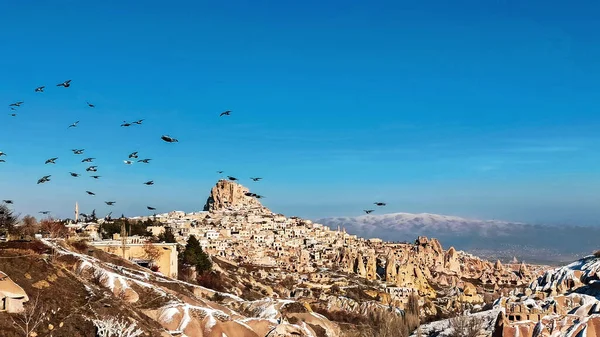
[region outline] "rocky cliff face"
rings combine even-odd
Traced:
[[[215,186],[213,187],[204,207],[204,211],[216,211],[230,208],[239,209],[258,207],[263,208],[262,204],[254,197],[245,194],[249,193],[249,189],[237,183],[226,180],[219,180]]]

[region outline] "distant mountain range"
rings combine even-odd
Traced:
[[[437,237],[445,248],[453,246],[457,249],[470,252],[485,258],[497,258],[508,261],[514,257],[522,261],[555,264],[576,259],[589,254],[593,251],[600,249],[600,227],[534,225],[521,223],[492,220],[465,219],[460,217],[423,213],[419,214],[403,213],[367,215],[353,217],[335,217],[315,220],[335,230],[339,226],[345,228],[348,233],[368,238],[376,237],[389,241],[413,241],[418,236]]]

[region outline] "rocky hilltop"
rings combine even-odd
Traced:
[[[212,188],[203,210],[211,212],[223,210],[232,207],[245,207],[250,208],[255,207],[264,208],[258,200],[252,196],[248,195],[249,189],[239,184],[226,180],[219,180],[216,185]]]
[[[527,264],[504,265],[497,261],[493,263],[453,248],[444,249],[438,240],[420,236],[413,242],[397,243],[387,242],[377,239],[364,239],[340,229],[332,229],[312,221],[274,213],[260,204],[248,189],[235,182],[220,180],[212,189],[205,208],[208,212],[188,216],[190,225],[177,225],[183,233],[197,233],[201,236],[214,236],[203,240],[208,252],[213,255],[222,257],[233,263],[244,264],[269,268],[269,276],[280,280],[290,275],[295,278],[306,279],[305,288],[293,290],[295,298],[313,297],[317,289],[321,297],[328,296],[329,303],[337,303],[336,296],[345,296],[347,291],[335,292],[329,288],[333,284],[343,287],[366,289],[363,283],[347,282],[355,277],[371,283],[369,292],[382,304],[404,308],[411,293],[417,294],[424,299],[425,313],[430,316],[444,315],[465,305],[473,307],[482,306],[515,287],[528,285],[536,273]],[[181,238],[183,244],[185,240],[184,234]]]

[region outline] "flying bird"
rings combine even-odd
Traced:
[[[133,158],[137,159],[138,157],[138,153],[137,151],[135,152],[131,152],[133,153],[129,154],[128,158]]]
[[[88,102],[86,102],[89,107],[94,108],[95,106],[95,105]]]
[[[24,102],[23,101],[19,101],[14,103],[13,103],[8,106],[11,107],[20,107],[22,103],[23,104]]]
[[[72,177],[76,177],[80,176],[80,174],[71,172],[69,172]]]
[[[92,161],[97,158],[95,158],[89,157],[91,158],[86,158],[81,161],[82,163],[85,162],[92,162]]]
[[[0,152],[0,156],[6,156],[6,153],[5,153],[1,151]]]
[[[230,116],[231,111],[229,110],[223,112],[219,115],[220,117],[225,115],[227,116]]]
[[[8,114],[12,117],[16,117],[17,114],[16,113],[15,113]]]
[[[3,159],[0,159],[0,163],[2,163],[7,162]]]
[[[133,122],[131,123],[134,124],[141,125],[144,120],[145,119],[141,119]]]
[[[258,199],[265,198],[265,197],[261,195],[255,194],[254,197]]]
[[[45,161],[45,164],[56,164],[56,162],[55,161],[59,158],[57,157],[53,157],[55,158],[51,158]]]
[[[378,206],[386,206],[386,203],[382,202],[375,202],[374,204]]]
[[[257,177],[251,177],[252,180],[256,182],[261,180],[263,178]]]
[[[87,194],[94,196],[96,194],[90,191],[86,191]]]
[[[247,196],[251,197],[255,197],[256,195],[255,193],[249,192],[248,192],[243,193]]]
[[[117,202],[113,201],[106,201],[106,203],[105,201],[106,205],[112,206],[113,205]]]
[[[62,83],[56,85],[58,86],[62,86],[66,88],[70,86],[70,84],[71,80],[68,80]]]
[[[39,86],[41,87],[37,87],[35,90],[35,92],[44,92],[44,90],[45,86]]]
[[[147,205],[147,209],[150,210],[156,210],[156,208],[148,206]]]
[[[151,159],[147,158],[149,159],[143,159],[137,161],[139,162],[148,164]]]
[[[13,201],[11,200],[3,200],[4,203],[9,204],[13,204]]]
[[[218,174],[221,174],[225,171],[217,171]]]
[[[102,176],[95,175],[91,175],[93,176],[89,176],[95,179],[98,179]]]
[[[227,176],[227,178],[231,181],[235,181],[239,179],[236,178],[231,176]]]
[[[124,163],[128,165],[131,165],[133,162],[129,160],[124,160]]]
[[[50,211],[41,211],[38,213],[46,215],[50,213]]]
[[[48,179],[52,176],[50,175],[46,175],[48,176],[44,176],[37,181],[37,184],[44,183],[50,181],[50,179]]]
[[[154,184],[154,183],[151,179],[151,181],[144,182],[144,184],[149,186]]]
[[[368,214],[372,213],[374,210],[370,209],[371,210],[364,210],[365,213]]]
[[[68,126],[68,128],[75,127],[76,127],[79,122],[80,121],[77,121],[72,124]]]
[[[91,172],[97,172],[97,166],[91,166],[87,168],[86,167],[86,171]]]
[[[15,111],[17,110],[13,107],[10,107],[11,111]]]
[[[127,123],[126,121],[123,121],[123,124],[120,125],[123,127],[127,127],[131,126],[131,123]]]
[[[161,135],[161,139],[165,141],[166,142],[172,143],[174,142],[178,142],[178,140],[167,135],[163,135],[162,137]]]
[[[83,154],[84,150],[85,149],[72,149],[71,152],[72,150],[74,154],[79,155],[79,154]]]

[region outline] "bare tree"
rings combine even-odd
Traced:
[[[91,321],[97,330],[96,335],[98,337],[136,337],[141,335],[145,332],[137,328],[137,324],[134,322],[129,322],[113,317],[107,318],[92,318],[94,319],[86,318],[86,319]]]
[[[145,257],[153,262],[157,261],[160,256],[161,256],[161,252],[159,248],[154,245],[150,241],[146,241],[144,244],[143,248],[145,256]]]
[[[51,238],[65,238],[68,234],[68,230],[62,222],[49,218],[50,219],[45,219],[40,222],[40,226],[42,231],[47,231],[50,235]]]
[[[15,226],[15,230],[16,234],[26,237],[32,237],[37,233],[39,232],[39,226],[36,219],[32,216],[31,215],[27,215],[22,218],[21,223],[20,225]]]
[[[471,317],[463,315],[464,316],[458,316],[450,319],[449,324],[450,329],[451,327],[450,337],[477,337],[483,327],[483,320],[478,317]]]
[[[35,331],[38,326],[43,322],[46,315],[46,311],[44,307],[43,303],[39,303],[39,293],[37,293],[34,301],[28,301],[24,306],[24,311],[18,314],[16,318],[12,315],[10,316],[12,320],[14,325],[22,332],[24,337],[29,337],[31,333]]]

